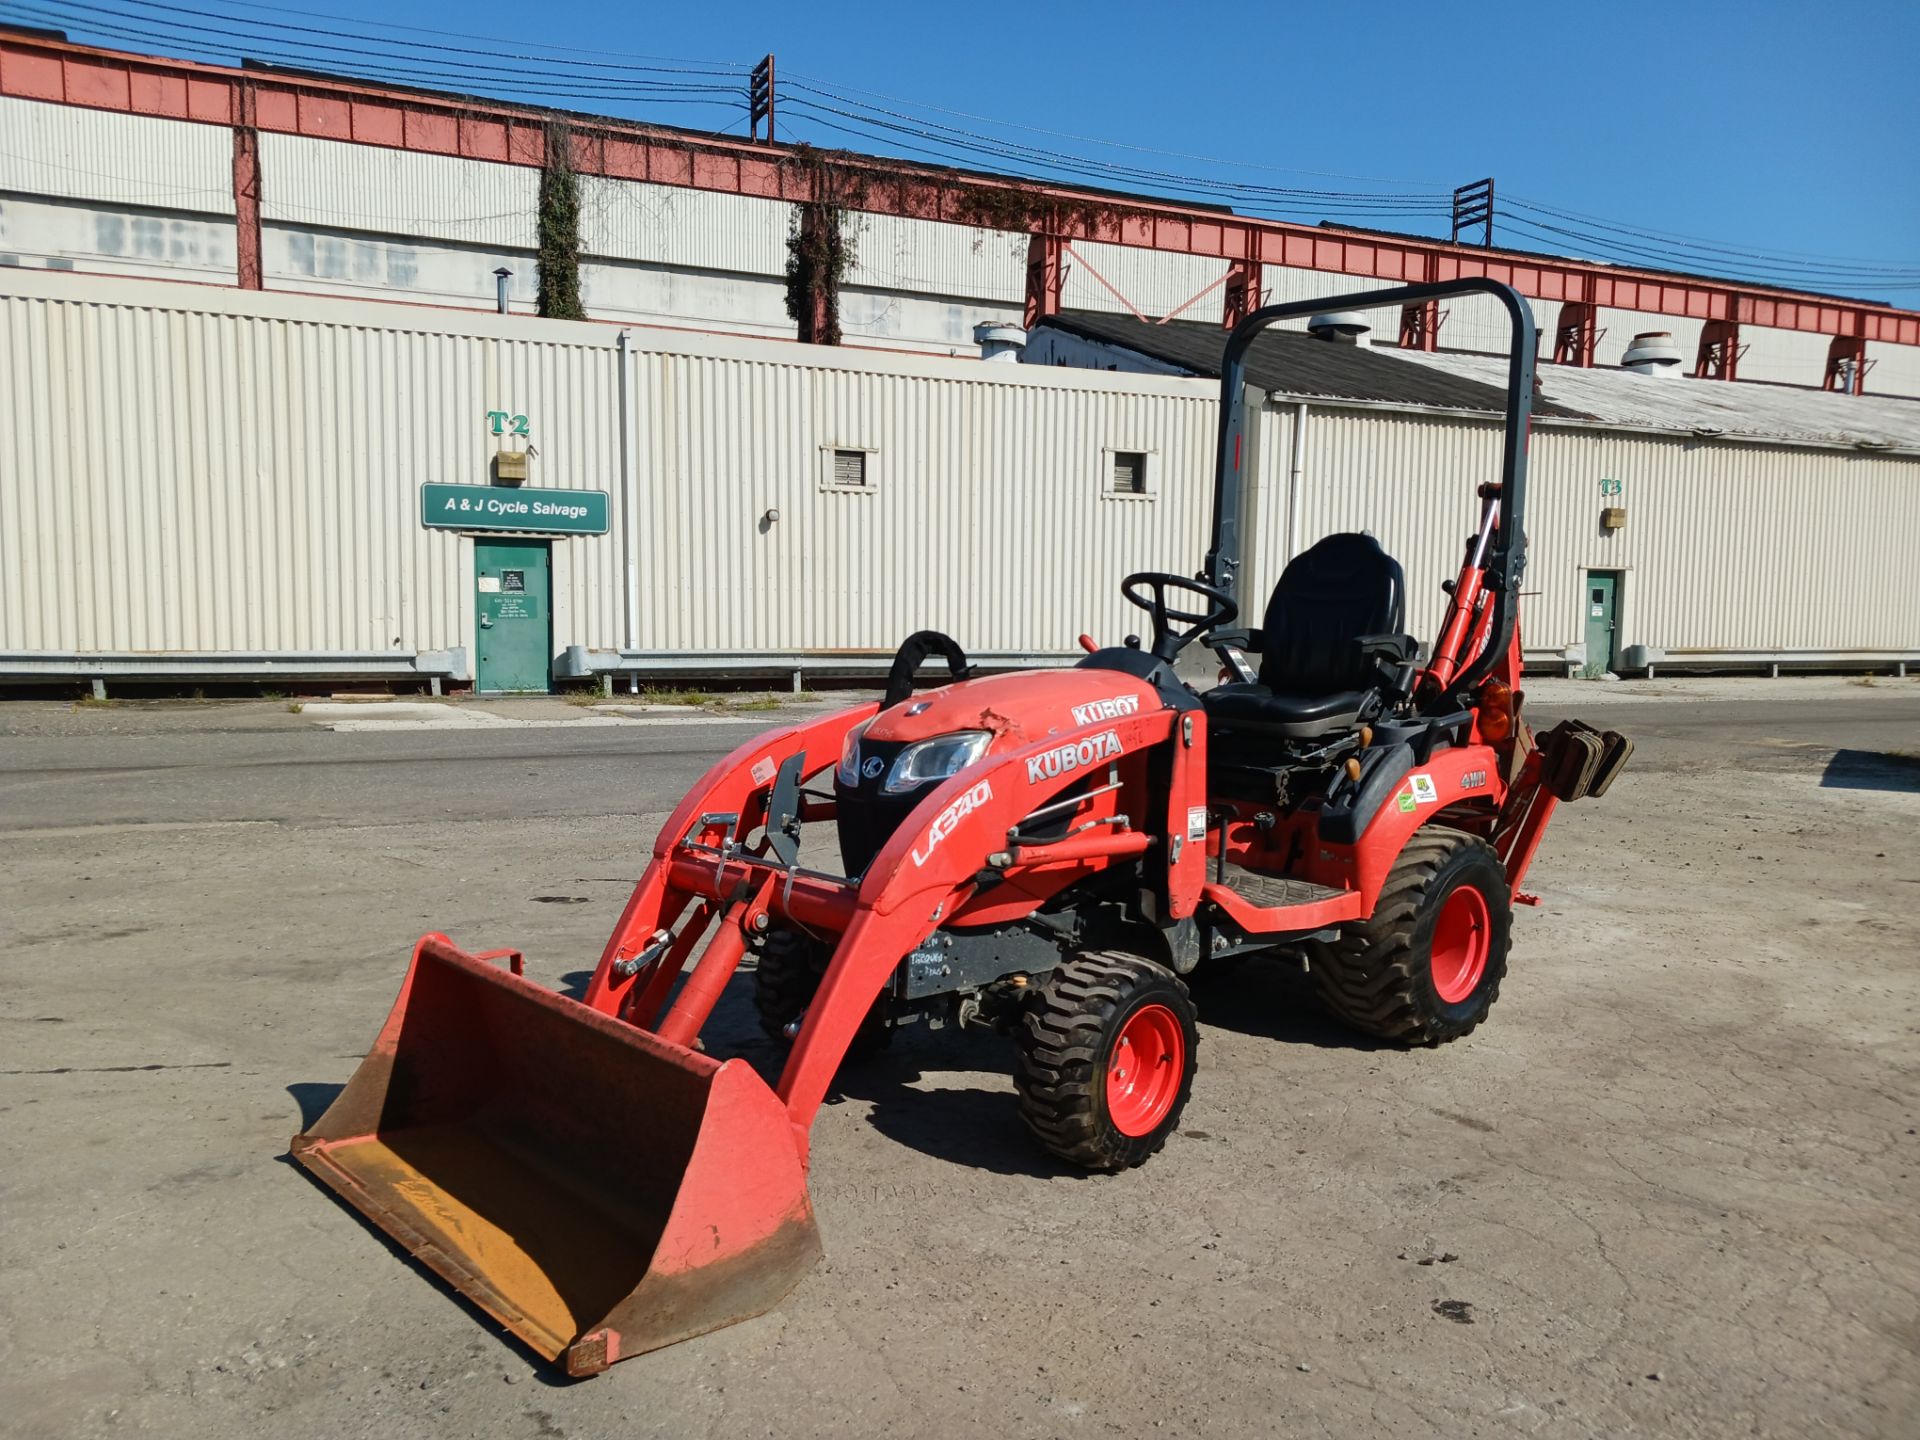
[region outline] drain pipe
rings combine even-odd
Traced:
[[[1298,535],[1300,526],[1308,404],[1301,400],[1295,406],[1288,485],[1288,514],[1286,532],[1286,558],[1289,562],[1298,552]]]
[[[505,315],[510,312],[508,288],[509,281],[513,273],[509,268],[503,266],[496,269],[493,273],[496,279],[496,297],[497,313]]]
[[[619,442],[619,479],[621,498],[621,546],[624,575],[624,619],[622,649],[629,652],[637,649],[639,599],[637,569],[634,553],[635,507],[631,441],[630,350],[630,331],[623,329],[616,335]],[[630,688],[637,693],[637,675],[630,676]]]

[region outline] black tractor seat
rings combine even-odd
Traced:
[[[1396,668],[1412,664],[1416,642],[1400,632],[1404,621],[1405,582],[1402,568],[1370,535],[1346,533],[1326,537],[1290,561],[1274,588],[1260,629],[1249,631],[1247,648],[1261,656],[1256,682],[1221,685],[1201,696],[1216,743],[1244,762],[1251,742],[1309,739],[1335,735],[1372,720],[1391,702]]]
[[[1332,730],[1355,726],[1370,718],[1369,710],[1378,711],[1378,693],[1370,690],[1339,691],[1324,695],[1277,694],[1257,683],[1222,685],[1203,695],[1203,705],[1215,730],[1254,730],[1286,738],[1310,738]]]

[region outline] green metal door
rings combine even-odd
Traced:
[[[1618,588],[1618,572],[1588,571],[1585,595],[1585,614],[1586,676],[1596,678],[1614,669],[1618,657],[1616,611]]]
[[[549,692],[551,667],[551,615],[549,589],[549,543],[545,541],[476,541],[474,545],[477,656],[476,687],[483,692]]]

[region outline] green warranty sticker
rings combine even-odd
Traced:
[[[1398,798],[1398,809],[1403,812],[1411,812],[1415,810],[1417,801],[1411,793],[1402,793]]]

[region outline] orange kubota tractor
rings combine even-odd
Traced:
[[[1200,1038],[1183,976],[1226,957],[1266,951],[1305,962],[1330,1010],[1365,1033],[1412,1045],[1453,1041],[1483,1021],[1507,972],[1511,908],[1557,801],[1604,793],[1631,744],[1569,721],[1534,741],[1521,715],[1519,598],[1535,322],[1514,291],[1468,279],[1260,309],[1235,328],[1226,346],[1212,544],[1199,578],[1142,572],[1121,587],[1151,618],[1151,640],[1095,649],[1073,667],[970,679],[958,645],[927,631],[903,645],[883,701],[759,736],[707,772],[667,821],[581,1001],[525,980],[518,952],[467,953],[439,933],[423,937],[385,1028],[340,1097],[291,1148],[301,1163],[534,1350],[578,1375],[771,1308],[821,1253],[806,1183],[810,1124],[849,1050],[918,1015],[1012,1033],[1020,1108],[1038,1141],[1064,1160],[1101,1171],[1137,1165],[1162,1148],[1188,1100]],[[1404,632],[1402,568],[1366,534],[1330,535],[1290,561],[1256,628],[1235,629],[1246,350],[1264,326],[1316,310],[1398,305],[1469,292],[1495,296],[1514,324],[1502,474],[1478,488],[1478,517],[1429,654]],[[774,1088],[743,1060],[704,1053],[702,1027],[749,951],[760,1022],[792,1050]],[[1210,644],[1236,679],[1199,692],[1174,673],[1182,649]],[[839,872],[801,864],[802,836],[831,821],[837,828]],[[933,651],[945,653],[953,683],[916,693],[912,672]]]

